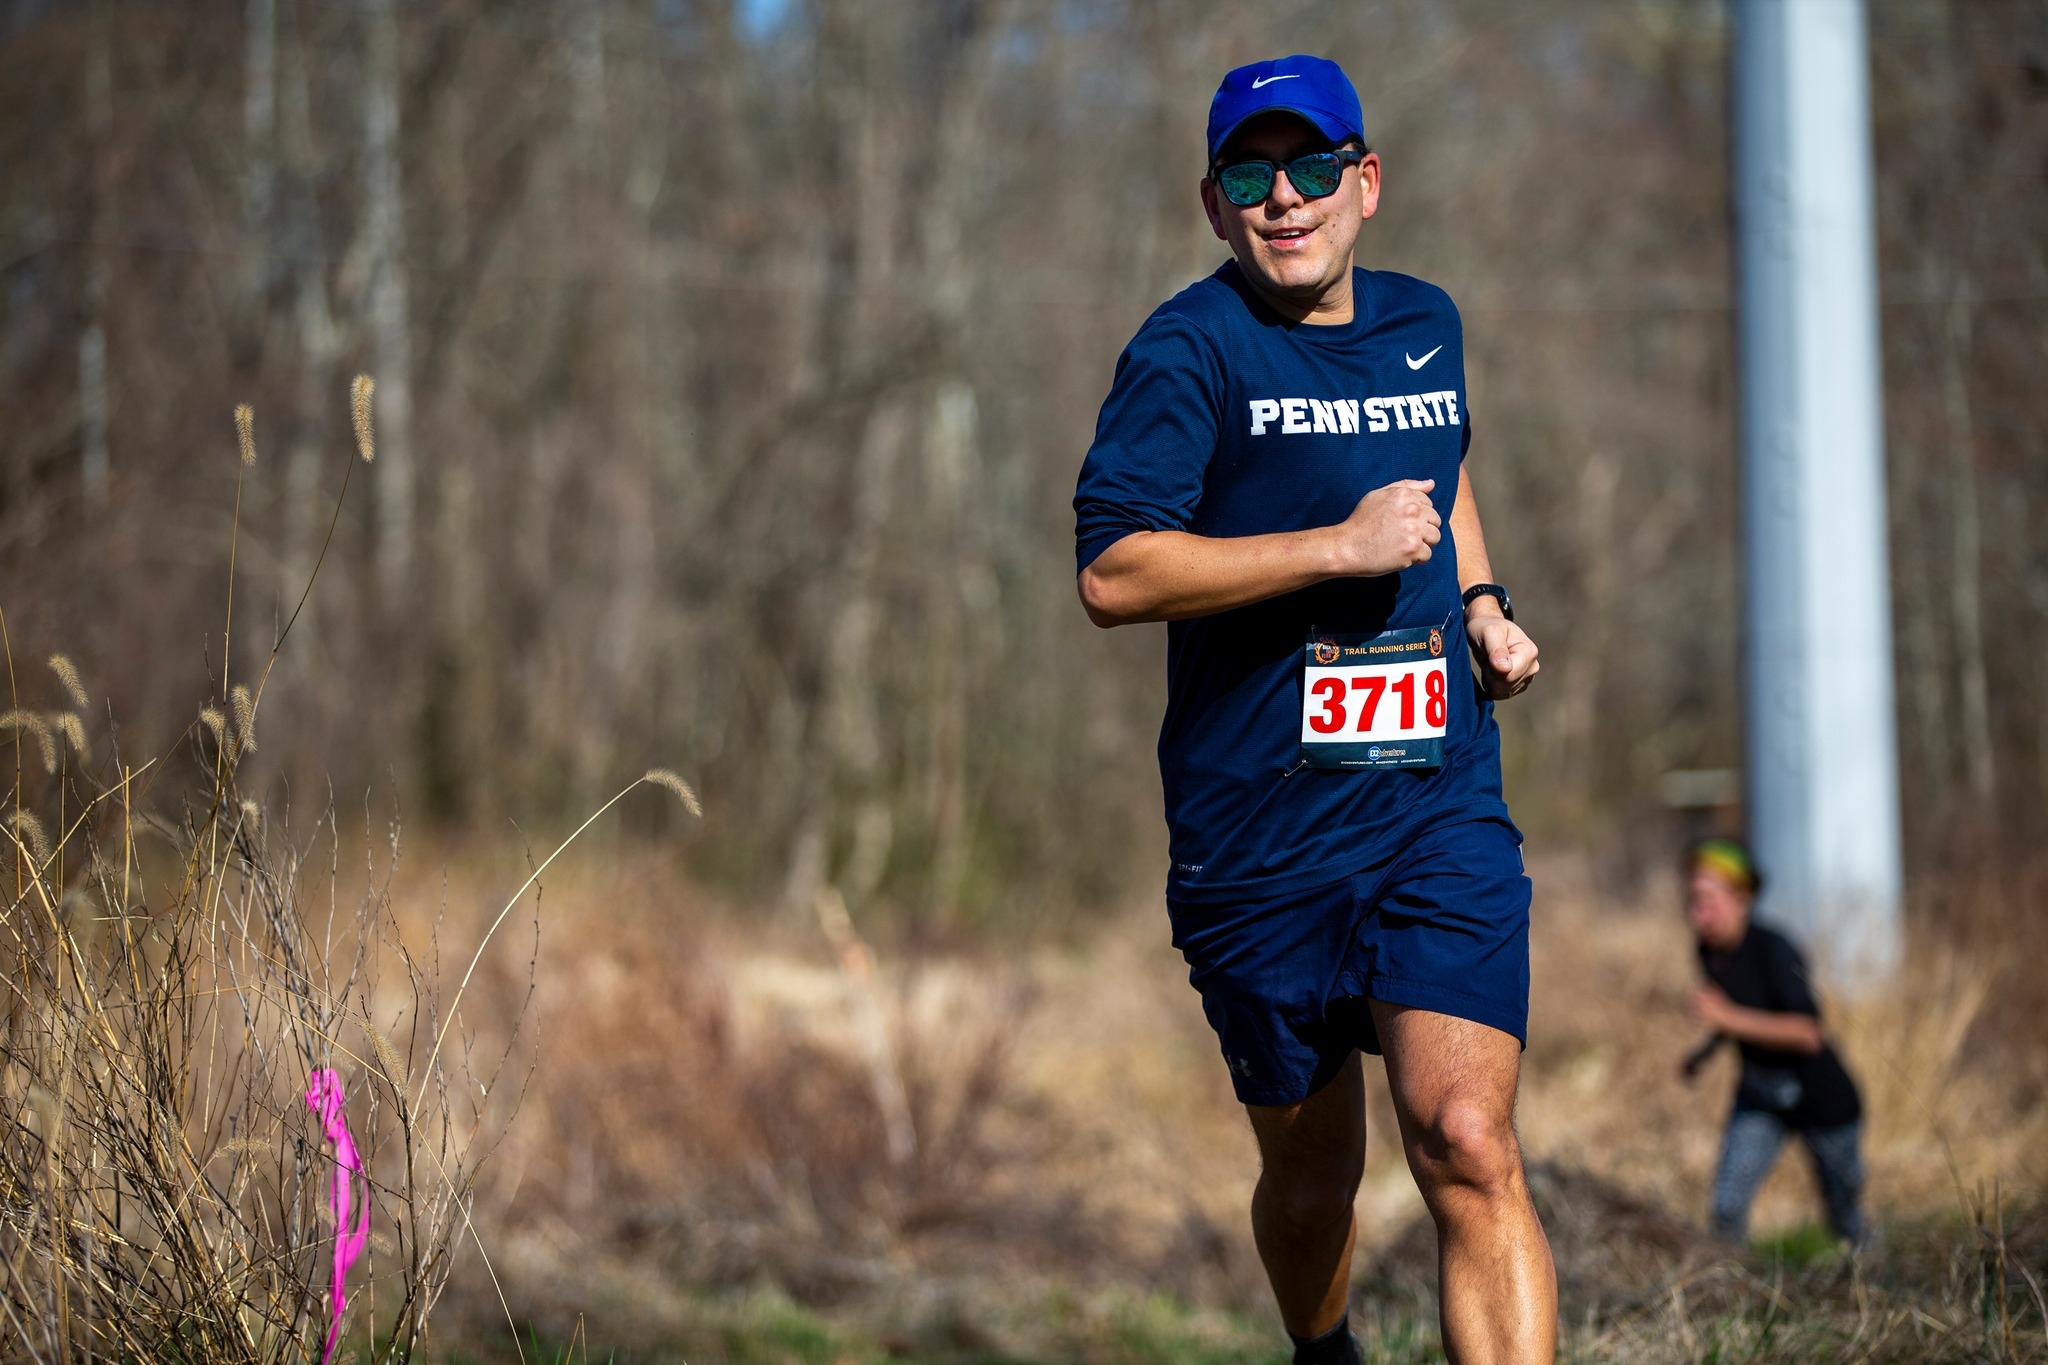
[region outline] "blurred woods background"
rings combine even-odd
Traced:
[[[1387,190],[1361,259],[1442,282],[1465,311],[1476,477],[1496,563],[1545,653],[1542,684],[1501,711],[1510,795],[1536,855],[1535,995],[1520,1114],[1581,1360],[1651,1360],[1726,1359],[2017,1360],[2004,1290],[2009,1246],[1997,1178],[2039,1183],[2048,1105],[2041,960],[2048,812],[2048,6],[2037,0],[1871,0],[1897,660],[1915,946],[1897,990],[1830,1012],[1869,1098],[1873,1202],[1899,1237],[1890,1281],[1808,1277],[1788,1336],[1778,1278],[1714,1278],[1729,1253],[1697,1232],[1724,1097],[1675,1082],[1693,967],[1665,878],[1677,836],[1740,811],[1665,807],[1714,795],[1741,760],[1724,4],[1713,0],[287,0],[0,0],[0,598],[22,707],[45,705],[51,652],[73,656],[95,704],[79,754],[93,785],[170,748],[221,688],[239,401],[253,404],[259,457],[241,488],[233,680],[252,680],[320,554],[345,470],[356,470],[317,589],[262,697],[261,743],[232,773],[260,821],[416,943],[483,933],[527,830],[540,846],[653,763],[676,768],[704,793],[702,825],[651,799],[620,806],[628,837],[550,873],[544,954],[508,928],[479,972],[462,1029],[495,1044],[532,1006],[545,1054],[474,1203],[496,1269],[455,1286],[466,1343],[500,1339],[508,1304],[565,1342],[589,1308],[701,1360],[896,1359],[898,1331],[951,1361],[978,1340],[1001,1359],[1259,1361],[1278,1337],[1242,1215],[1257,1161],[1156,906],[1165,851],[1153,743],[1163,698],[1161,628],[1095,632],[1074,601],[1070,495],[1119,349],[1155,305],[1223,259],[1196,201],[1207,99],[1228,66],[1295,50],[1338,58],[1358,81]],[[1361,1322],[1428,1359],[1430,1231],[1394,1143],[1367,1164]],[[348,380],[376,376],[377,460],[353,467]],[[159,769],[164,809],[219,782],[217,766]],[[1763,1202],[1781,1228],[1808,1206],[1789,1161]],[[2018,1246],[2048,1270],[2040,1201]],[[420,1006],[387,997],[348,1006],[418,1023]],[[1392,1132],[1391,1103],[1375,1078],[1371,1125]],[[417,852],[393,870],[393,811]],[[840,906],[885,946],[878,970]]]
[[[1515,809],[1533,836],[1626,858],[1662,856],[1661,775],[1740,761],[1723,7],[1714,0],[1386,0],[1219,6],[1183,0],[434,0],[248,0],[239,6],[9,0],[0,15],[0,554],[15,650],[69,649],[111,693],[124,747],[153,752],[187,725],[218,659],[235,459],[229,406],[252,401],[262,455],[244,496],[237,668],[260,656],[315,560],[348,453],[347,377],[376,375],[379,441],[264,715],[299,742],[251,758],[307,804],[391,782],[411,818],[461,832],[563,813],[659,761],[701,784],[709,817],[688,847],[697,874],[741,897],[806,905],[820,886],[927,929],[1154,892],[1164,851],[1151,749],[1162,693],[1160,631],[1093,632],[1073,600],[1069,496],[1118,349],[1154,305],[1222,259],[1195,200],[1208,93],[1230,64],[1299,49],[1337,57],[1358,80],[1389,188],[1360,258],[1445,284],[1466,314],[1479,490],[1497,563],[1546,655],[1544,685],[1502,712]],[[2048,835],[2048,402],[2048,10],[2036,2],[1874,0],[1872,14],[1901,731],[1916,895],[1939,902],[1955,870],[2017,872]]]

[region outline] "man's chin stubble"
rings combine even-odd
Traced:
[[[1328,271],[1322,267],[1310,268],[1308,263],[1289,258],[1276,262],[1269,258],[1264,264],[1265,282],[1269,288],[1290,296],[1318,294],[1327,286]],[[1293,270],[1284,269],[1290,266],[1297,268]]]

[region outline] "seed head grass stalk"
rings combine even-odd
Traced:
[[[14,799],[0,820],[0,845],[16,863],[11,894],[0,894],[0,1341],[0,1355],[40,1361],[115,1359],[263,1364],[317,1360],[330,1332],[369,1337],[360,1360],[419,1360],[463,1236],[482,1244],[470,1215],[480,1170],[524,1096],[524,1083],[501,1085],[524,1014],[449,1033],[491,937],[551,863],[633,788],[652,781],[698,809],[688,785],[661,769],[626,786],[550,853],[492,922],[453,995],[443,998],[438,949],[404,943],[387,893],[398,840],[357,890],[342,885],[341,826],[331,806],[303,829],[242,785],[265,683],[324,563],[350,482],[345,473],[321,556],[252,686],[234,679],[230,647],[216,697],[201,708],[185,750],[129,762],[108,735],[96,755],[85,720],[70,709],[45,716],[22,703],[4,614],[0,630],[10,689],[0,739],[15,747]],[[337,1155],[303,1101],[309,1078],[326,1067],[342,1079],[349,1128],[358,1137],[370,1224],[344,1323],[327,1318],[337,1228],[323,1215]],[[60,654],[49,659],[59,706],[85,707],[82,671]],[[351,390],[357,456],[371,456],[367,378]],[[237,410],[238,481],[256,458],[252,412]],[[486,1033],[503,1038],[503,1051],[477,1052]],[[232,568],[225,642],[232,642]]]
[[[449,1009],[428,1059],[429,1071],[439,1055],[449,1027],[453,1024],[462,999],[490,942],[511,912],[539,880],[548,867],[600,818],[638,787],[650,784],[675,790],[694,815],[702,813],[694,792],[673,773],[663,769],[653,769],[629,783],[593,812],[537,866],[500,911],[479,943],[451,1001]]]

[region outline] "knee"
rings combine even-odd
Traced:
[[[1522,1184],[1521,1154],[1510,1119],[1484,1106],[1454,1101],[1433,1117],[1411,1145],[1411,1164],[1426,1194],[1469,1192],[1487,1198],[1515,1196]]]

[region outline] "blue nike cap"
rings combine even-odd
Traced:
[[[1325,59],[1307,55],[1293,55],[1236,68],[1226,75],[1212,99],[1207,130],[1209,158],[1213,162],[1231,135],[1250,117],[1276,110],[1292,113],[1310,122],[1334,144],[1354,136],[1364,141],[1362,110],[1355,88],[1340,66]]]

